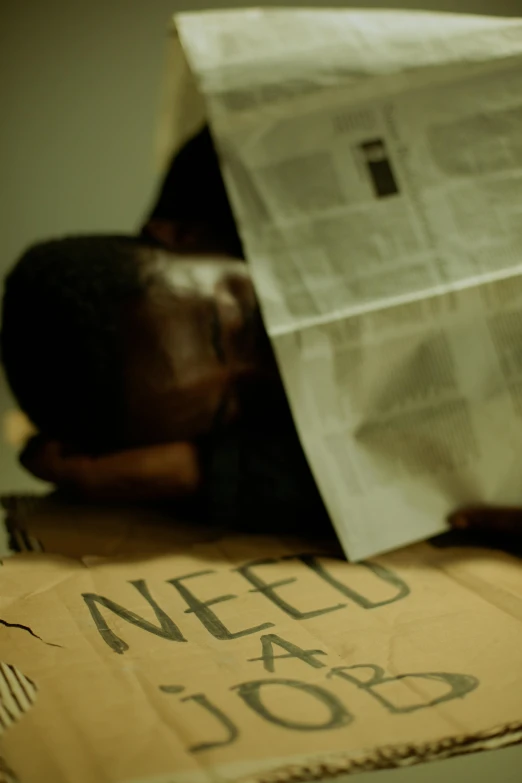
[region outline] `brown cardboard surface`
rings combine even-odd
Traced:
[[[34,549],[3,560],[0,573],[0,725],[4,780],[30,783],[168,783],[207,781],[267,781],[324,779],[343,772],[388,767],[518,742],[522,737],[522,571],[521,560],[506,553],[467,547],[438,548],[425,543],[357,565],[345,563],[337,552],[318,542],[193,530],[148,510],[87,510],[10,501],[11,537],[18,549]]]

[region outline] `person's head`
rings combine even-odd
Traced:
[[[127,445],[198,436],[207,432],[212,423],[232,415],[236,404],[236,389],[270,355],[245,265],[236,260],[244,256],[209,130],[206,126],[175,155],[158,197],[139,238],[99,236],[75,237],[42,243],[25,252],[7,279],[4,294],[2,337],[3,363],[9,382],[23,410],[44,433],[84,449],[109,450]]]
[[[1,343],[5,374],[22,408],[42,432],[82,450],[107,451],[128,446],[204,436],[216,423],[232,419],[238,410],[238,389],[246,378],[262,377],[266,367],[271,368],[270,353],[245,263],[226,256],[185,256],[172,253],[140,239],[130,237],[86,236],[43,242],[27,251],[7,278],[4,295]]]

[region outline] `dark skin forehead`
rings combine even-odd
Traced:
[[[125,326],[126,340],[126,403],[129,441],[135,445],[162,441],[199,438],[239,417],[242,396],[275,380],[277,373],[269,341],[264,331],[254,290],[245,265],[240,261],[221,256],[189,256],[157,250],[149,252],[142,261],[142,273],[146,279],[146,296],[128,314]]]
[[[149,245],[149,251],[142,256],[142,272],[147,279],[147,295],[126,320],[127,346],[127,420],[132,424],[129,436],[132,442],[143,443],[174,438],[196,437],[235,415],[238,409],[237,386],[249,386],[248,379],[259,361],[270,366],[271,375],[275,366],[250,285],[229,291],[233,300],[235,291],[246,309],[256,313],[251,329],[224,329],[216,304],[216,293],[220,291],[222,300],[231,261],[236,264],[232,277],[237,276],[237,262],[243,259],[243,253],[221,173],[217,154],[207,126],[174,156],[154,205],[141,230],[141,235]],[[205,284],[204,275],[189,270],[200,267],[202,255],[206,257],[214,271],[214,282]],[[150,251],[151,246],[174,253],[159,274],[157,267],[157,255]],[[252,353],[252,362],[237,362],[241,347],[244,354]],[[258,356],[253,343],[264,344]]]

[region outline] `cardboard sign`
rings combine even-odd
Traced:
[[[312,541],[230,535],[178,526],[158,512],[89,510],[16,502],[9,503],[11,544],[20,551],[0,566],[0,725],[4,780],[28,783],[196,783],[216,780],[237,781],[308,780],[367,769],[383,768],[518,742],[522,737],[522,569],[520,560],[508,554],[475,548],[419,545],[357,565],[347,564],[331,547]]]

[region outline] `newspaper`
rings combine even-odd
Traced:
[[[346,554],[356,561],[444,531],[446,514],[465,503],[522,502],[522,20],[418,12],[262,10],[182,14],[175,19],[176,32],[206,106],[241,234],[303,447]]]

